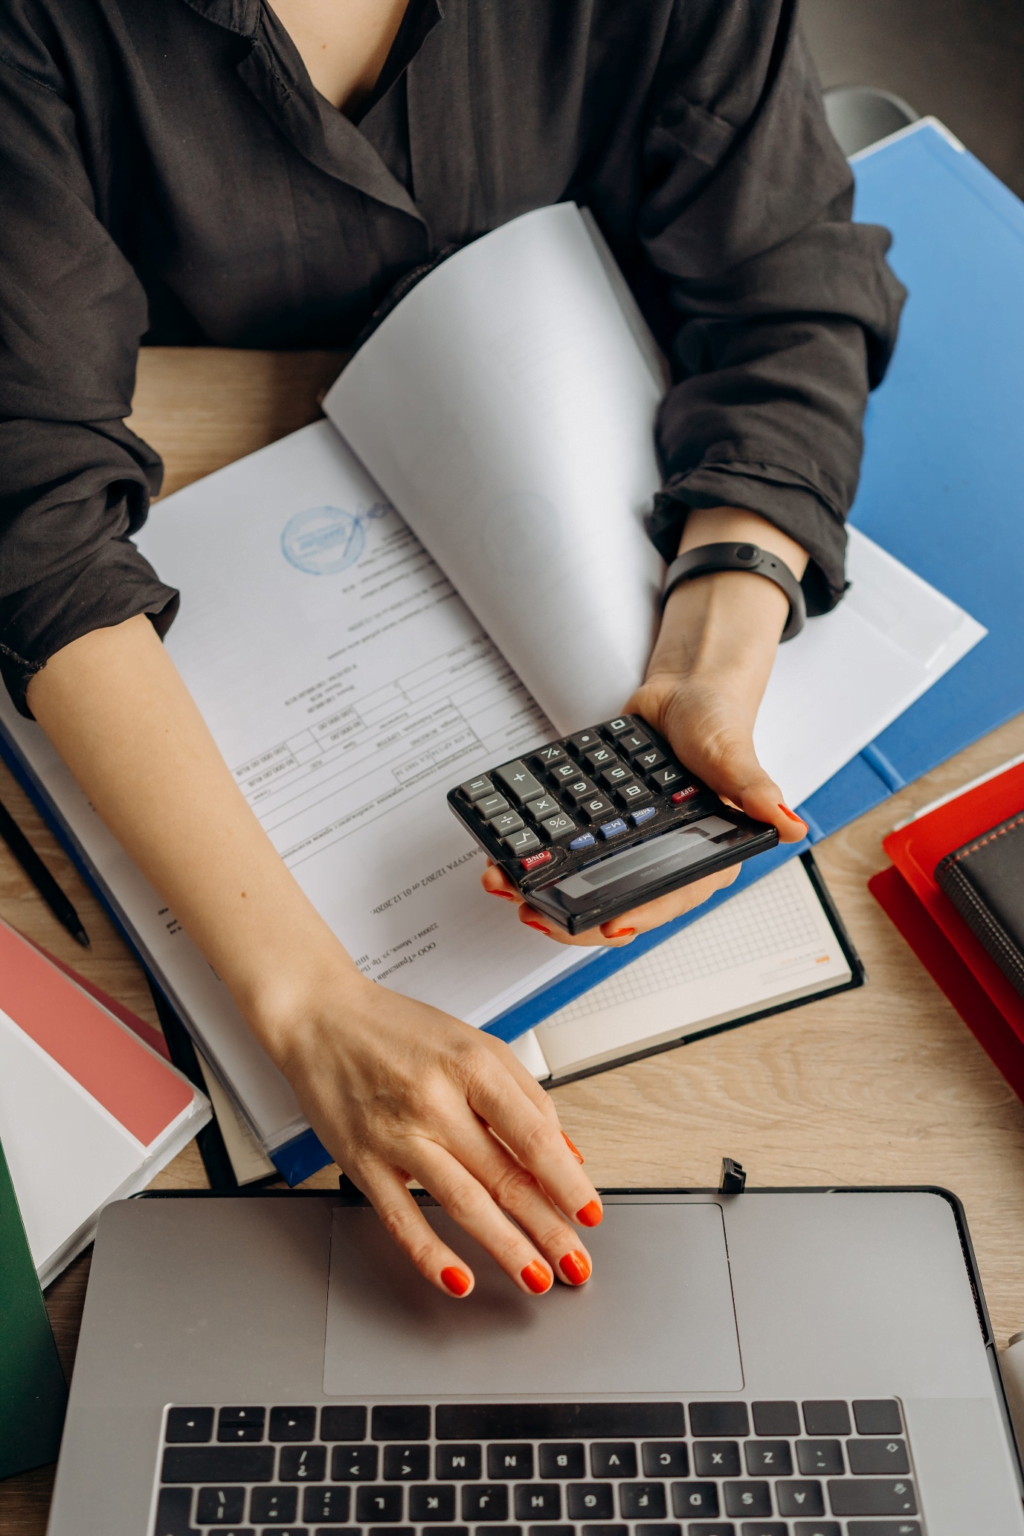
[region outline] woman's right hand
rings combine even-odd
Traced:
[[[583,1162],[561,1130],[553,1103],[504,1043],[429,1006],[394,993],[352,972],[347,963],[305,992],[288,1019],[258,1032],[275,1042],[273,1053],[316,1133],[344,1171],[372,1202],[384,1225],[423,1276],[448,1295],[467,1295],[474,1284],[471,1265],[437,1236],[406,1186],[414,1178],[498,1263],[522,1291],[540,1295],[552,1286],[553,1276],[571,1285],[583,1284],[591,1272],[591,1259],[569,1221],[592,1227],[602,1219],[600,1197],[579,1164]]]

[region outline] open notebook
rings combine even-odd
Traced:
[[[470,245],[428,275],[377,328],[327,395],[323,420],[155,505],[137,543],[159,572],[184,595],[167,644],[251,806],[308,895],[368,976],[482,1026],[502,1015],[502,1034],[516,1034],[515,1007],[588,956],[538,937],[478,890],[483,857],[445,805],[446,789],[557,734],[616,714],[641,677],[654,630],[662,565],[643,528],[658,482],[652,426],[663,383],[656,351],[598,233],[573,204],[534,211]],[[757,724],[757,747],[794,805],[813,792],[973,646],[984,632],[967,614],[866,538],[851,537],[852,589],[840,607],[781,649]],[[100,822],[41,733],[0,699],[3,748],[67,840],[279,1167],[282,1148],[307,1129],[289,1087],[254,1043],[222,984]]]

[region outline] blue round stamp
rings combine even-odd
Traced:
[[[291,517],[281,533],[282,554],[298,569],[311,575],[329,575],[345,570],[359,559],[365,547],[366,535],[364,519],[338,507],[320,506],[304,510]]]

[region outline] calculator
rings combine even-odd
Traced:
[[[728,806],[678,761],[668,744],[638,716],[622,716],[549,743],[464,782],[448,793],[449,806],[528,903],[574,936],[671,891],[776,846],[777,829]]]

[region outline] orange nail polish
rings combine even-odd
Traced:
[[[441,1271],[441,1279],[446,1288],[455,1296],[462,1297],[469,1291],[471,1284],[470,1277],[462,1270],[453,1266],[448,1266]]]
[[[563,1138],[567,1146],[578,1162],[582,1165],[585,1160],[583,1156],[563,1130],[562,1132]]]
[[[790,819],[807,830],[807,824],[797,814],[784,804],[779,803],[779,809]]]
[[[582,1285],[591,1275],[591,1264],[583,1252],[576,1250],[564,1256],[559,1262],[559,1266],[565,1278],[573,1285]]]
[[[621,930],[615,931],[608,934],[606,936],[613,939],[628,937],[636,933],[636,929],[632,927],[628,927]]]
[[[524,1283],[530,1291],[536,1294],[542,1294],[549,1290],[553,1282],[553,1277],[548,1267],[539,1261],[533,1261],[521,1270],[521,1277]]]
[[[527,919],[523,919],[524,925],[541,932],[550,937],[550,931],[541,924]]]
[[[486,887],[489,893],[505,899],[514,901],[516,898],[512,893],[501,890],[494,890]]]
[[[589,1227],[593,1227],[600,1223],[603,1214],[601,1206],[597,1200],[592,1200],[577,1212],[576,1220],[582,1225]]]

